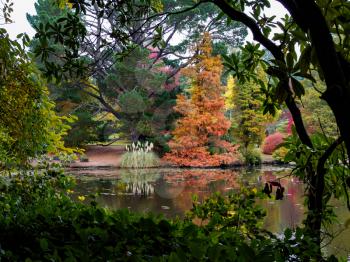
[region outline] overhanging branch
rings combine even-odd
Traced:
[[[279,47],[271,41],[271,40],[264,36],[255,20],[250,17],[244,13],[237,10],[228,3],[227,1],[223,0],[213,0],[212,2],[215,4],[225,13],[233,20],[240,22],[247,26],[251,31],[253,35],[254,40],[260,43],[268,50],[272,53],[272,54],[277,60],[284,61],[284,56]]]

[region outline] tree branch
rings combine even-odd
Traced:
[[[106,144],[101,143],[97,144],[97,145],[105,147],[110,145],[117,141],[121,140],[123,138],[118,138],[120,137],[113,139]]]
[[[262,44],[267,50],[269,50],[276,59],[284,62],[284,57],[283,53],[278,46],[274,44],[271,40],[264,36],[259,27],[256,21],[244,13],[236,10],[236,9],[227,2],[224,0],[213,0],[211,1],[215,4],[232,19],[236,21],[238,21],[246,25],[251,31],[253,35],[253,39],[258,42]]]
[[[319,159],[317,167],[317,172],[320,176],[324,175],[325,168],[325,164],[328,159],[337,147],[338,146],[344,141],[342,137],[340,136],[327,148],[323,154]]]

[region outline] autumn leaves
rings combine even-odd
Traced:
[[[195,64],[191,67],[185,69],[182,73],[190,79],[191,83],[191,87],[189,91],[189,98],[182,94],[178,96],[175,110],[183,116],[177,122],[176,129],[172,132],[173,138],[169,143],[172,152],[166,154],[164,159],[173,164],[181,166],[213,166],[228,165],[232,164],[238,160],[238,155],[237,151],[238,147],[222,139],[222,135],[226,134],[231,124],[224,114],[225,102],[222,95],[223,89],[221,85],[222,64],[219,56],[212,56],[211,51],[211,39],[209,34],[205,33],[202,41],[198,47],[199,52]]]

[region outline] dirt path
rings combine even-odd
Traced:
[[[74,168],[83,167],[120,167],[121,157],[125,150],[123,146],[87,146],[85,149],[85,153],[87,156],[89,160],[88,162],[80,162],[79,160],[75,163],[71,163],[70,167],[76,167]]]
[[[262,159],[262,163],[265,164],[270,164],[275,162],[275,161],[272,156],[273,155],[269,155],[263,154],[261,155]]]

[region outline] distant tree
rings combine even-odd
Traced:
[[[339,134],[335,118],[331,110],[325,101],[319,99],[320,94],[320,90],[324,90],[324,85],[320,82],[318,82],[316,88],[309,86],[305,89],[305,95],[302,100],[301,110],[304,115],[305,124],[310,133],[314,133],[316,132],[323,133],[327,136],[336,138]]]
[[[176,129],[172,132],[173,138],[169,143],[171,152],[166,154],[164,159],[172,163],[182,166],[217,166],[225,164],[230,164],[237,159],[236,148],[221,138],[228,130],[230,125],[230,121],[224,117],[224,99],[222,95],[223,91],[220,80],[222,71],[221,60],[219,56],[212,56],[211,39],[208,33],[205,33],[203,39],[199,45],[199,52],[196,58],[196,64],[183,72],[191,79],[191,86],[189,92],[189,98],[182,94],[178,96],[175,110],[183,116],[177,122]]]
[[[160,60],[155,64],[152,69],[148,68],[155,62],[152,56],[152,51],[141,47],[136,47],[130,53],[111,67],[105,78],[98,79],[96,83],[106,103],[106,109],[114,115],[119,127],[117,131],[120,137],[134,142],[147,140],[154,143],[156,150],[161,151],[166,150],[166,141],[165,134],[170,128],[172,120],[173,109],[172,108],[175,104],[178,83],[174,77],[171,81],[167,79],[167,68]]]
[[[233,107],[232,128],[232,133],[237,142],[239,142],[241,151],[244,156],[248,155],[253,149],[260,146],[265,135],[266,126],[271,119],[270,115],[263,115],[263,101],[264,95],[261,93],[259,85],[252,81],[242,84],[234,83],[231,101]],[[265,81],[265,74],[260,70],[258,73],[258,77],[263,81]]]
[[[272,155],[273,153],[280,144],[282,144],[285,137],[285,135],[279,132],[276,132],[266,137],[262,146],[262,150],[264,154]]]

